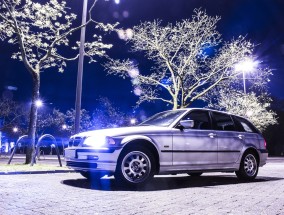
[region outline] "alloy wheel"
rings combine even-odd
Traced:
[[[254,176],[257,171],[257,162],[254,156],[250,154],[249,154],[245,157],[244,162],[244,169],[247,175],[250,176]]]
[[[144,181],[148,178],[151,171],[151,164],[150,160],[148,156],[142,152],[138,151],[132,151],[125,156],[121,164],[121,168],[124,178],[130,182],[135,183],[140,183]]]

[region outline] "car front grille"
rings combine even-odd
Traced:
[[[80,162],[67,161],[66,164],[66,165],[70,167],[85,168],[97,168],[97,164],[96,163],[92,163]]]
[[[76,138],[71,138],[69,141],[68,147],[69,146],[70,147],[74,147],[79,146],[80,142],[81,143],[83,139],[82,137],[74,137]]]

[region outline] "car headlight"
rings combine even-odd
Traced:
[[[88,137],[84,140],[83,145],[85,146],[96,147],[100,148],[103,147],[107,147],[111,145],[115,145],[115,142],[113,138],[104,136],[92,136]]]

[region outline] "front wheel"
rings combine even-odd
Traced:
[[[244,154],[241,161],[240,168],[239,170],[235,172],[238,178],[242,180],[253,180],[257,176],[258,170],[258,163],[255,154],[250,152],[248,152]]]
[[[122,185],[131,186],[143,185],[147,183],[154,176],[155,164],[154,159],[152,154],[149,150],[145,148],[140,147],[138,148],[132,149],[128,149],[125,151],[123,153],[120,157],[117,167],[116,171],[115,176],[116,181]]]

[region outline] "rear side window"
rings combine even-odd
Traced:
[[[214,120],[213,119],[214,125],[214,129],[216,130],[231,131],[236,131],[234,123],[230,115],[224,114],[225,113],[212,112],[212,116]]]
[[[194,125],[193,129],[196,129],[207,130],[211,129],[211,124],[208,112],[207,111],[203,111],[197,110],[196,111],[192,111],[183,118],[182,120],[194,120]]]
[[[234,117],[234,118],[236,122],[238,125],[238,130],[245,132],[254,133],[258,133],[257,129],[247,120],[243,118],[235,116]]]

